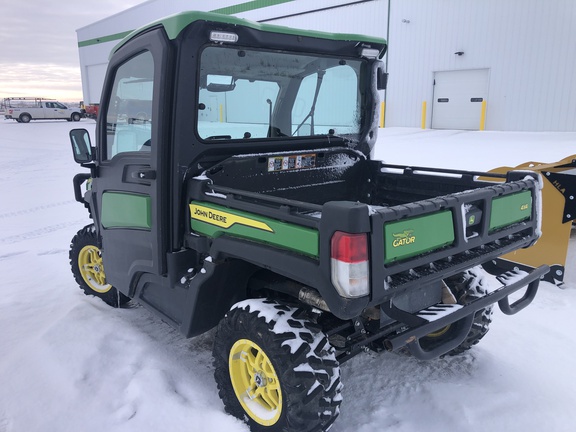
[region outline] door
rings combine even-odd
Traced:
[[[432,129],[455,129],[478,130],[480,126],[482,103],[488,96],[489,69],[478,69],[474,70],[466,70],[435,72],[434,77],[434,95],[432,117]]]
[[[133,296],[136,282],[145,274],[160,275],[164,272],[165,243],[162,237],[162,225],[167,219],[168,207],[162,205],[163,196],[160,192],[162,184],[158,178],[162,165],[160,148],[165,145],[162,139],[162,127],[157,123],[165,92],[161,90],[160,76],[166,54],[158,41],[164,38],[161,32],[153,31],[135,39],[118,52],[125,52],[123,56],[115,55],[112,60],[103,91],[102,108],[97,127],[99,164],[92,191],[96,196],[96,213],[95,217],[102,240],[103,260],[107,281],[127,295]]]
[[[67,108],[63,105],[57,102],[45,102],[44,107],[44,118],[51,119],[58,119],[69,118],[70,116],[68,113]]]

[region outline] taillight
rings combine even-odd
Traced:
[[[336,231],[331,240],[331,276],[332,282],[340,295],[347,298],[364,296],[369,294],[369,270],[368,241],[367,234],[352,234],[340,231]]]

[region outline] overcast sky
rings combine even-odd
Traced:
[[[66,101],[80,101],[82,96],[76,29],[80,28],[141,3],[146,0],[105,0],[83,1],[41,0],[0,0],[0,98],[15,96],[34,96],[54,98]]]

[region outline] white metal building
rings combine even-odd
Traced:
[[[170,0],[150,0],[125,11],[77,30],[84,97],[86,103],[98,103],[110,49],[131,30],[164,16],[186,10],[212,11],[275,24],[323,31],[368,34],[386,38],[389,42],[389,54],[384,58],[390,75],[388,89],[384,96],[386,126],[428,127],[442,129],[480,129],[484,106],[485,130],[545,131],[576,131],[576,33],[572,29],[576,19],[576,0],[318,0],[256,0],[242,2],[238,0]]]

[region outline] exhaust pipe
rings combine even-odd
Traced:
[[[317,308],[322,310],[326,312],[330,312],[330,310],[324,299],[321,297],[317,291],[306,287],[304,287],[299,290],[298,296],[299,300],[309,305]]]

